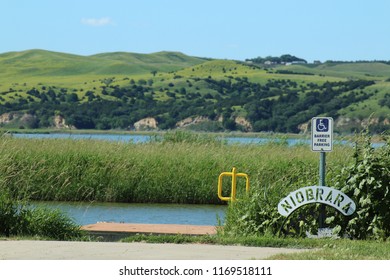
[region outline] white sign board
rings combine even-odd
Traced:
[[[304,205],[312,203],[320,203],[328,205],[333,207],[339,211],[346,216],[352,215],[356,211],[356,206],[354,202],[347,195],[336,189],[324,186],[308,186],[299,189],[291,193],[280,201],[278,205],[278,212],[282,215],[287,217],[298,208]]]
[[[312,138],[311,136],[312,144],[312,151],[319,152],[331,152],[333,147],[333,119],[329,117],[316,117],[312,119],[312,124],[311,122],[312,130]]]

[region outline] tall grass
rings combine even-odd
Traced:
[[[6,237],[19,235],[26,236],[37,236],[41,238],[46,238],[60,240],[68,240],[81,239],[84,235],[79,226],[70,218],[58,210],[54,210],[46,208],[34,208],[29,205],[27,201],[15,199],[11,197],[7,190],[2,190],[0,193],[0,236],[6,236]]]
[[[106,142],[96,140],[44,139],[22,139],[1,137],[0,142],[0,189],[8,189],[14,197],[26,198],[36,200],[79,201],[144,202],[217,204],[221,203],[217,196],[217,180],[220,173],[236,167],[238,172],[243,172],[249,175],[252,189],[259,189],[269,194],[273,192],[286,194],[297,187],[317,183],[318,154],[312,153],[307,146],[289,147],[275,143],[264,145],[227,145],[218,141],[164,141],[141,144]],[[328,175],[329,179],[337,173],[342,165],[349,161],[352,151],[347,148],[337,147],[328,158]],[[230,182],[224,180],[224,188],[228,192]]]

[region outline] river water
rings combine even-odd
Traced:
[[[227,205],[200,205],[178,204],[151,204],[129,203],[98,203],[76,202],[33,202],[32,207],[43,207],[51,209],[59,209],[73,219],[77,224],[81,225],[94,224],[100,222],[133,223],[152,224],[177,224],[200,225],[218,225],[219,221],[223,222]]]
[[[40,139],[75,139],[73,140],[85,139],[109,141],[131,143],[139,144],[140,143],[147,143],[153,140],[157,136],[136,134],[117,134],[79,133],[31,133],[33,134],[25,133],[16,133],[12,136],[17,138]],[[224,140],[229,144],[264,144],[272,142],[279,143],[285,143],[289,146],[302,145],[307,145],[310,150],[311,139],[303,138],[285,138],[281,139],[274,137],[254,137],[232,136],[225,136],[220,138]],[[334,145],[349,145],[353,146],[354,144],[345,140],[333,140]],[[374,148],[381,147],[384,143],[371,143]]]
[[[41,139],[73,139],[75,140],[82,139],[101,140],[119,142],[146,143],[152,141],[155,136],[146,135],[130,134],[106,134],[72,133],[36,133],[32,134],[24,133],[17,133],[12,136],[18,138]],[[236,136],[232,137],[226,136],[220,139],[226,140],[228,144],[265,144],[271,142],[279,142],[286,143],[290,146],[303,144],[309,145],[311,140],[305,139],[292,138],[282,139],[273,138],[257,137],[242,137]]]

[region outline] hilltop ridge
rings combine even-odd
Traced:
[[[37,49],[0,54],[0,116],[0,127],[53,127],[59,117],[69,128],[134,129],[135,123],[153,123],[153,127],[141,126],[145,129],[171,129],[185,125],[187,128],[210,131],[238,130],[247,131],[305,132],[308,123],[312,117],[323,115],[334,117],[341,132],[353,132],[369,121],[377,132],[387,129],[390,123],[390,65],[385,62],[362,62],[346,63],[340,62],[285,64],[276,64],[194,57],[178,52],[163,51],[149,54],[122,52],[111,52],[85,56]],[[285,55],[290,59],[299,59]]]
[[[138,74],[147,73],[151,71],[173,71],[185,67],[204,62],[205,59],[196,58],[177,52],[161,52],[149,54],[142,54],[121,52],[94,54],[96,55],[86,56],[35,49],[19,52],[12,52],[0,54],[0,67],[6,70],[4,74],[11,72],[15,75],[26,76],[45,75],[69,75],[92,74]]]

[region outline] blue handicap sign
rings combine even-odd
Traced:
[[[325,118],[320,118],[316,119],[316,131],[321,132],[328,132],[329,128],[329,119]]]

